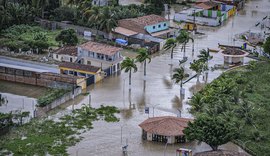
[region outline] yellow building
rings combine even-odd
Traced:
[[[181,25],[181,29],[182,29],[190,31],[197,30],[197,25],[191,22],[186,22],[182,24]]]
[[[93,66],[80,64],[76,63],[72,63],[64,62],[66,63],[62,63],[59,65],[60,71],[62,74],[71,75],[83,78],[83,79],[82,81],[81,79],[77,80],[77,84],[81,84],[83,88],[90,85],[95,83],[103,79],[103,75],[101,69],[101,68]],[[83,81],[83,80],[85,81],[85,85]]]

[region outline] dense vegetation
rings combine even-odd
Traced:
[[[269,84],[270,76],[270,62],[251,62],[247,68],[243,68],[225,73],[211,83],[207,85],[204,89],[193,96],[190,102],[191,108],[191,112],[198,118],[203,115],[205,116],[222,118],[224,124],[229,124],[233,123],[238,130],[239,135],[237,140],[233,140],[240,145],[247,148],[255,155],[265,155],[270,152],[270,138],[269,140],[270,133],[269,129],[270,125],[269,121],[270,117],[269,113],[270,109],[270,82]]]
[[[60,89],[48,89],[45,94],[46,95],[42,95],[44,96],[39,97],[37,102],[38,102],[37,106],[42,107],[46,106],[51,103],[55,100],[61,97],[70,90]]]
[[[44,155],[48,154],[53,155],[68,155],[66,149],[70,146],[74,145],[82,138],[78,136],[81,132],[92,129],[92,122],[99,120],[104,120],[108,122],[116,122],[120,120],[115,116],[115,113],[119,113],[119,111],[116,107],[110,106],[102,106],[96,109],[88,106],[84,106],[80,109],[73,110],[71,114],[63,116],[59,121],[55,121],[47,119],[41,120],[36,119],[32,120],[28,123],[22,126],[12,130],[8,135],[1,137],[0,144],[0,155],[7,155],[11,153],[16,156],[19,155]]]
[[[268,53],[269,55],[270,53],[270,37],[267,37],[267,38],[264,44],[263,43],[264,52]]]
[[[27,51],[31,49],[35,52],[41,52],[46,49],[50,47],[58,46],[58,44],[54,39],[59,32],[60,31],[51,31],[45,30],[40,27],[36,26],[24,25],[14,25],[3,31],[1,36],[0,39],[0,47],[7,47],[12,51],[19,52],[19,48],[22,51]]]

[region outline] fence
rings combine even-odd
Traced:
[[[37,107],[37,110],[35,112],[35,117],[43,116],[46,115],[47,112],[66,102],[72,99],[81,94],[82,90],[82,88],[80,87],[76,87],[78,88],[74,89],[74,94],[73,96],[73,91],[71,91],[65,94],[61,97],[55,100],[50,104],[44,107]]]
[[[93,29],[86,27],[70,24],[64,23],[63,22],[51,21],[42,19],[38,19],[38,21],[37,22],[43,27],[50,29],[52,29],[52,30],[56,28],[67,29],[74,29],[77,33],[77,34],[82,36],[84,35],[84,31],[88,31],[92,33],[92,35],[96,36],[99,35],[104,37],[105,38],[109,38],[109,34],[105,33],[105,32]]]

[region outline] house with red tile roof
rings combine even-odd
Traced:
[[[159,117],[156,117],[150,118],[144,121],[140,124],[138,125],[142,128],[143,132],[142,135],[143,139],[150,141],[161,142],[172,144],[175,143],[182,143],[186,142],[186,140],[183,131],[188,125],[188,122],[192,121],[192,119],[182,118],[171,116],[163,116]]]
[[[92,40],[81,45],[79,45],[77,50],[78,56],[77,62],[78,62],[85,65],[89,65],[101,68],[104,71],[109,75],[114,73],[120,70],[120,64],[123,59],[123,58],[120,52],[124,49],[117,47],[101,43],[93,42]]]
[[[53,59],[57,61],[64,62],[75,62],[77,59],[77,47],[75,46],[65,46],[67,47],[62,47],[56,50],[53,54]]]

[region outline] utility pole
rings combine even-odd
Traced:
[[[196,18],[195,14],[195,10],[193,10],[193,28],[194,36],[197,31],[197,28],[195,22],[195,16]]]

